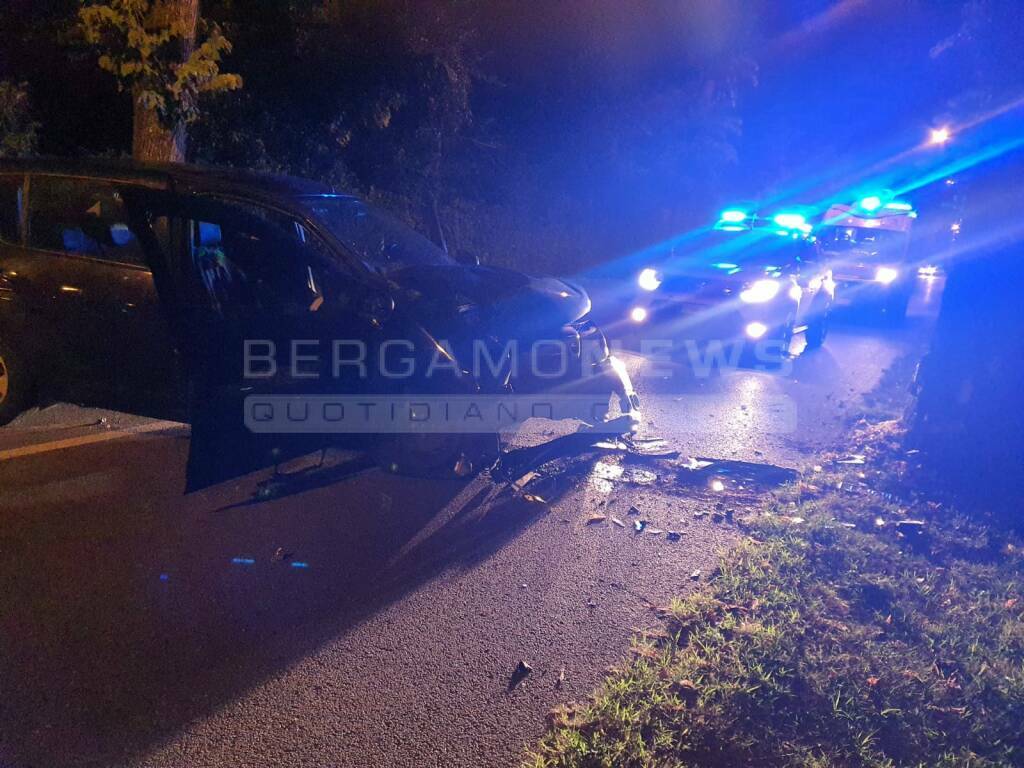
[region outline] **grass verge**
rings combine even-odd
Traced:
[[[749,538],[724,559],[708,587],[663,609],[664,631],[636,638],[631,660],[616,668],[587,702],[551,711],[552,727],[526,761],[533,768],[556,766],[1024,766],[1024,630],[1020,548],[1010,535],[959,517],[946,507],[907,494],[896,422],[862,429],[858,436],[866,464],[840,464],[837,457],[825,457],[823,470],[773,496],[760,511],[742,521]]]

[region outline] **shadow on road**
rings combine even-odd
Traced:
[[[467,483],[416,480],[385,475],[358,462],[299,474],[280,497],[262,503],[238,502],[263,475],[184,498],[180,492],[187,442],[148,438],[95,445],[62,452],[57,482],[52,457],[41,456],[0,466],[0,482],[21,500],[17,505],[2,505],[0,580],[5,607],[0,619],[0,673],[4,694],[0,707],[0,765],[61,765],[130,764],[200,719],[227,705],[405,595],[452,568],[466,568],[489,557],[547,512],[547,506],[508,496],[481,478]],[[573,486],[567,480],[544,489],[552,501]]]

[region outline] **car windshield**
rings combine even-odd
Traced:
[[[682,256],[686,263],[712,264],[713,266],[734,264],[763,265],[783,265],[794,261],[798,258],[808,258],[813,247],[805,240],[779,235],[773,230],[758,230],[738,232],[719,231],[715,230],[708,233],[684,252]]]
[[[832,226],[823,228],[819,236],[823,248],[833,251],[864,251],[874,253],[888,252],[895,253],[906,243],[907,234],[903,232],[873,228]]]
[[[443,250],[428,239],[390,216],[357,198],[346,196],[319,195],[300,198],[313,219],[321,224],[372,268],[385,272],[392,272],[410,266],[419,265],[441,266],[455,263]]]

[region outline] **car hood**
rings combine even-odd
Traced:
[[[590,311],[591,301],[585,290],[569,281],[548,277],[531,276],[513,270],[484,266],[445,265],[441,266],[410,266],[387,276],[398,290],[398,300],[429,325],[447,325],[454,321],[464,324],[483,324],[488,334],[510,337],[521,335],[535,335],[560,328],[581,318]]]
[[[721,262],[712,263],[699,262],[693,262],[683,265],[674,265],[663,270],[662,290],[686,291],[713,284],[718,285],[740,285],[767,277],[779,277],[785,272],[779,264],[774,265],[761,262],[731,263]]]

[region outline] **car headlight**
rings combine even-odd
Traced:
[[[662,277],[654,268],[645,268],[639,274],[637,280],[639,287],[647,291],[653,291],[659,288],[662,282]]]
[[[892,283],[898,278],[899,274],[898,270],[890,267],[879,267],[876,271],[874,279],[877,282],[887,285]]]
[[[745,303],[763,303],[771,300],[779,293],[780,285],[778,281],[769,279],[763,279],[755,282],[739,294],[741,301]]]
[[[643,323],[648,318],[648,311],[642,307],[634,307],[630,312],[630,317],[633,322],[638,323]]]

